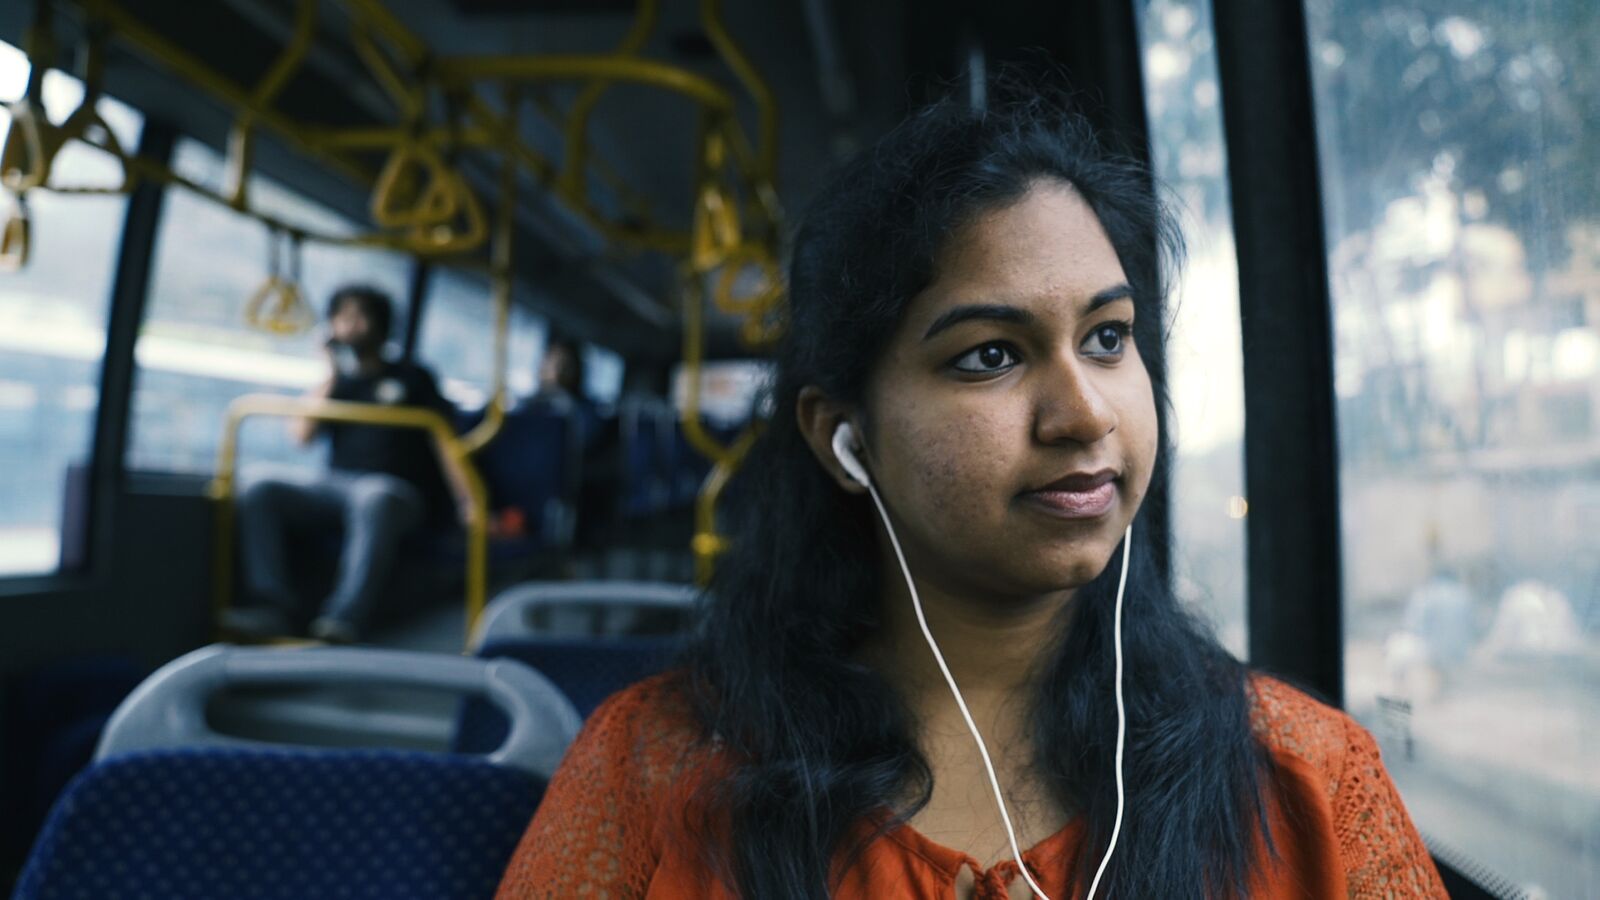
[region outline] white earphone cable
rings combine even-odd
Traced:
[[[1118,717],[1118,727],[1115,757],[1115,778],[1117,793],[1117,811],[1110,841],[1085,899],[1092,900],[1110,861],[1119,837],[1124,815],[1125,800],[1123,766],[1126,726],[1123,692],[1122,618],[1124,593],[1127,580],[1131,547],[1131,523],[1126,530],[1123,545],[1123,557],[1114,616],[1115,668],[1115,694]]]
[[[1042,900],[1051,900],[1034,880],[1024,861],[989,752],[956,682],[945,661],[926,621],[918,592],[886,510],[871,480],[865,484],[887,531],[911,596],[915,613],[923,635],[956,702],[964,720],[977,745],[1000,812],[1018,870],[1033,892]],[[1117,812],[1111,840],[1086,897],[1092,900],[1114,850],[1120,833],[1124,809],[1123,758],[1126,722],[1122,688],[1123,663],[1121,641],[1122,604],[1126,584],[1131,540],[1131,524],[1125,532],[1123,557],[1114,617],[1115,663],[1116,679],[1115,692],[1118,717],[1116,764]]]
[[[1025,865],[989,753],[954,678],[940,652],[925,618],[919,596],[896,535],[876,489],[869,483],[867,487],[885,525],[912,598],[915,613],[922,632],[955,699],[965,722],[976,742],[1004,823],[1010,845],[1019,870],[1033,892],[1044,900],[1050,899],[1037,884]]]

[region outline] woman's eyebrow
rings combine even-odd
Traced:
[[[957,324],[971,320],[990,320],[1008,322],[1024,325],[1031,325],[1036,321],[1035,316],[1026,310],[1013,306],[1001,304],[972,304],[955,307],[939,315],[929,327],[923,337],[924,341]]]
[[[924,341],[957,324],[971,320],[983,320],[1000,321],[1031,326],[1037,319],[1031,312],[1018,307],[1002,304],[969,304],[952,308],[938,316],[929,326],[923,337]],[[1093,296],[1079,315],[1086,316],[1111,303],[1133,297],[1133,291],[1130,285],[1123,283],[1100,291]]]
[[[1083,310],[1080,315],[1085,316],[1091,314],[1104,306],[1121,299],[1131,299],[1134,295],[1133,290],[1129,284],[1123,283],[1102,290],[1094,295]]]

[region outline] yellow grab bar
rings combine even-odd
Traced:
[[[507,403],[506,373],[508,353],[509,323],[513,286],[513,243],[515,219],[515,182],[518,160],[508,152],[502,157],[499,185],[500,196],[491,248],[491,270],[494,311],[493,376],[492,392],[483,420],[461,439],[467,452],[478,452],[496,436],[503,425]],[[515,93],[508,88],[507,97],[511,118],[510,127],[515,128],[517,108]]]

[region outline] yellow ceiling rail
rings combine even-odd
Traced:
[[[648,198],[627,184],[614,167],[603,158],[592,154],[586,143],[582,155],[583,161],[594,168],[597,179],[616,194],[630,216],[647,220],[652,215]],[[570,115],[560,109],[544,86],[536,86],[529,91],[534,109],[556,128],[567,129]]]
[[[423,430],[429,433],[438,452],[460,464],[473,511],[468,525],[465,576],[465,601],[466,633],[470,635],[484,607],[487,587],[487,490],[471,459],[471,454],[443,416],[430,409],[299,398],[265,394],[250,394],[235,399],[228,407],[214,475],[207,492],[215,504],[216,523],[213,536],[213,599],[217,621],[232,602],[233,576],[234,510],[237,474],[239,432],[244,421],[252,417],[310,418],[318,421]]]
[[[375,81],[396,103],[397,125],[336,128],[298,124],[272,108],[272,103],[303,63],[316,34],[318,0],[298,0],[293,35],[263,79],[249,91],[223,77],[135,19],[112,0],[70,0],[84,6],[93,32],[109,32],[235,110],[228,190],[218,194],[155,165],[125,157],[107,128],[91,128],[92,103],[83,105],[85,132],[106,133],[103,148],[123,158],[126,171],[179,185],[277,227],[294,227],[249,208],[246,184],[254,136],[260,126],[274,130],[305,154],[373,189],[373,216],[381,230],[353,237],[301,231],[307,240],[396,249],[422,256],[460,256],[490,240],[491,227],[480,200],[447,156],[462,147],[491,147],[555,188],[569,205],[611,242],[685,257],[702,274],[725,268],[712,297],[719,309],[743,313],[742,338],[753,345],[770,339],[777,298],[775,252],[781,214],[773,187],[777,112],[772,93],[723,25],[720,0],[701,0],[701,18],[719,54],[754,100],[760,117],[757,145],[753,148],[737,120],[734,97],[721,85],[694,72],[639,56],[658,20],[658,0],[641,0],[638,15],[620,45],[610,55],[491,56],[438,58],[378,0],[336,0],[348,10],[354,47]],[[635,210],[614,221],[594,207],[585,189],[590,168],[587,124],[603,92],[624,82],[677,92],[701,107],[700,155],[689,230],[656,225]],[[518,102],[509,98],[503,111],[492,109],[477,90],[485,82],[510,83],[580,82],[581,92],[563,119],[566,154],[559,169],[532,149],[513,126]],[[47,157],[47,130],[27,109],[19,109],[21,125],[9,137],[14,159]],[[470,121],[441,127],[426,122],[427,96],[436,90],[455,97]],[[767,284],[743,296],[733,295],[740,271],[755,266]],[[26,221],[14,215],[9,245],[25,247]],[[294,307],[281,292],[260,301],[265,314],[276,296],[280,311]],[[18,163],[19,185],[32,180],[39,166]],[[386,151],[382,166],[374,172],[370,153]],[[98,74],[98,52],[90,54],[91,70]],[[40,53],[50,55],[41,37]]]
[[[587,205],[588,192],[585,178],[588,152],[587,127],[590,118],[599,101],[612,84],[607,80],[594,80],[585,85],[573,102],[571,109],[567,112],[562,170],[557,182],[557,192],[571,205]],[[640,0],[634,21],[625,37],[613,52],[614,58],[635,57],[645,44],[656,24],[659,8],[659,0]]]
[[[226,170],[223,193],[229,197],[231,206],[239,211],[248,207],[249,176],[253,161],[255,111],[268,108],[300,67],[314,40],[319,0],[299,0],[296,6],[295,22],[290,42],[252,93],[250,105],[244,107],[236,118],[229,135]]]
[[[491,397],[483,420],[461,439],[468,452],[476,452],[488,444],[501,429],[508,400],[506,378],[510,308],[512,300],[513,278],[513,247],[516,174],[518,170],[516,158],[508,153],[502,156],[499,185],[500,196],[491,248],[492,287],[494,308],[493,381]],[[506,88],[506,103],[511,116],[507,126],[515,130],[518,99],[514,89]]]
[[[602,90],[620,81],[680,92],[725,123],[722,130],[746,200],[762,212],[753,225],[776,219],[775,193],[770,185],[775,112],[770,93],[721,26],[717,4],[704,6],[718,49],[755,99],[762,118],[761,150],[753,154],[733,118],[733,96],[714,82],[690,71],[635,56],[656,19],[656,0],[646,0],[618,53],[607,56],[484,57],[431,60],[427,47],[376,0],[339,0],[350,14],[354,45],[376,81],[395,101],[402,121],[398,127],[332,128],[297,124],[271,108],[270,101],[302,62],[314,28],[312,0],[301,0],[293,40],[254,92],[235,85],[140,22],[112,0],[72,0],[84,6],[91,21],[238,112],[233,173],[242,172],[257,125],[280,133],[297,149],[360,183],[384,188],[375,193],[375,219],[405,229],[401,239],[379,235],[356,243],[391,247],[429,256],[465,253],[487,239],[487,228],[458,171],[448,177],[436,160],[451,148],[495,145],[512,154],[544,184],[556,175],[565,198],[610,241],[681,256],[692,251],[696,235],[650,223],[636,208],[620,221],[606,221],[587,201],[576,203],[582,168],[564,166],[560,173],[504,124],[504,116],[483,104],[473,89],[485,81],[580,81],[585,87],[567,123],[566,146],[581,148],[571,157],[588,166],[584,126]],[[420,121],[429,87],[465,95],[477,128],[429,128]],[[721,232],[717,244],[728,245],[726,225],[735,195],[726,189],[698,200]],[[382,168],[375,172],[365,155],[373,150],[390,151]],[[247,206],[233,178],[229,198],[236,209]],[[16,136],[26,146],[31,132],[26,124]]]
[[[109,26],[111,33],[118,39],[231,108],[250,110],[256,122],[285,137],[296,148],[341,175],[362,184],[371,184],[373,174],[370,167],[356,159],[315,146],[304,140],[299,125],[273,109],[256,106],[249,93],[175,45],[122,8],[113,0],[77,0],[85,9],[91,21],[101,22]]]
[[[776,180],[777,128],[778,114],[776,102],[770,88],[727,31],[721,16],[721,0],[701,0],[701,19],[708,36],[722,58],[750,94],[757,107],[759,143],[756,172],[758,180],[771,184]]]
[[[568,54],[552,54],[539,56],[498,56],[442,57],[434,63],[434,70],[441,84],[447,87],[468,87],[480,81],[526,81],[601,80],[630,82],[677,92],[708,108],[724,112],[732,112],[734,99],[720,85],[700,75],[669,64],[646,59]]]
[[[236,211],[261,223],[270,229],[296,233],[301,240],[337,246],[361,247],[410,252],[408,236],[395,233],[363,233],[344,235],[310,230],[267,213],[254,210]],[[230,197],[185,177],[162,165],[154,163],[145,158],[135,156],[128,159],[129,166],[140,178],[181,188],[200,198],[231,209]]]

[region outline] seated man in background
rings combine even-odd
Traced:
[[[329,467],[318,473],[275,468],[246,478],[238,500],[243,569],[247,588],[264,605],[229,609],[223,627],[248,636],[285,635],[300,604],[292,586],[286,540],[289,529],[343,529],[343,543],[333,590],[310,625],[310,636],[331,642],[354,642],[370,617],[375,597],[393,566],[401,539],[425,524],[448,520],[452,508],[464,519],[472,514],[464,477],[455,463],[436,454],[429,433],[417,429],[291,419],[290,432],[302,446],[325,434],[330,442]],[[448,417],[452,411],[428,369],[407,361],[392,361],[383,357],[392,318],[392,304],[386,295],[372,287],[353,285],[338,289],[330,299],[327,316],[329,376],[306,395],[310,398],[433,409]]]

